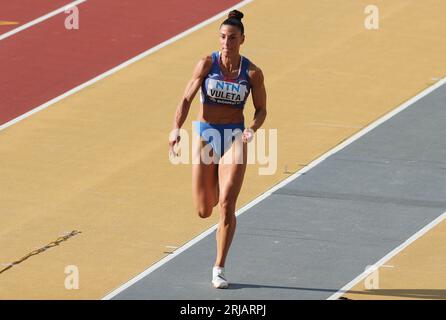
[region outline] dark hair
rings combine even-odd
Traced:
[[[223,25],[230,25],[238,27],[240,29],[242,36],[244,33],[244,26],[242,22],[241,21],[244,16],[245,15],[241,12],[237,10],[231,10],[233,11],[229,12],[228,17],[222,24]]]

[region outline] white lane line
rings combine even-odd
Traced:
[[[313,161],[306,166],[268,190],[238,210],[235,214],[238,216],[262,201],[276,191],[286,185],[313,168],[330,156],[338,152],[381,124],[394,116],[441,86],[446,83],[446,77],[435,84],[429,87],[417,95],[375,121],[352,136],[336,146]],[[175,251],[174,253],[162,259],[141,273],[111,292],[106,295],[102,300],[107,300],[111,299],[151,273],[207,236],[213,232],[218,227],[215,225],[210,228],[188,242]],[[419,237],[425,232],[445,218],[442,215],[405,242],[403,245],[407,242],[418,235]],[[353,281],[337,292],[328,298],[331,299],[339,296],[343,290],[353,283]],[[364,277],[364,273],[355,279],[362,279],[361,276]],[[399,248],[405,248],[400,246],[389,254],[389,255]],[[383,259],[382,265],[387,261]],[[427,229],[432,223],[432,226],[428,229]],[[370,273],[369,269],[367,272]]]
[[[362,281],[373,272],[377,270],[380,267],[392,267],[384,265],[385,263],[394,257],[415,241],[421,237],[441,222],[446,219],[446,212],[445,212],[428,224],[405,241],[400,245],[390,252],[369,268],[343,287],[337,292],[328,298],[327,300],[336,300],[343,295],[360,282]]]
[[[56,15],[82,3],[88,1],[86,0],[77,0],[51,12],[34,20],[12,30],[1,35],[0,36],[0,41],[5,39],[22,31],[31,27],[52,17]]]
[[[230,8],[227,9],[212,17],[179,34],[156,46],[123,63],[96,77],[68,91],[57,97],[5,123],[0,126],[0,131],[30,116],[35,113],[40,111],[65,98],[109,76],[134,63],[175,42],[200,29],[216,21],[226,15],[230,11],[242,7],[255,0],[245,0]],[[79,0],[83,2],[87,0]]]

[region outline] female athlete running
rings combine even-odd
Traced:
[[[186,87],[185,92],[175,112],[172,134],[169,139],[169,151],[175,156],[174,146],[179,142],[179,130],[185,121],[192,102],[197,92],[201,87],[201,105],[198,115],[198,121],[193,122],[195,130],[201,138],[194,153],[202,158],[207,154],[212,156],[215,161],[201,161],[192,165],[192,188],[194,200],[198,214],[202,219],[211,216],[214,207],[219,205],[220,217],[216,234],[217,248],[217,253],[212,275],[212,283],[215,288],[228,288],[228,283],[224,274],[225,261],[233,238],[236,226],[236,220],[235,211],[237,198],[241,189],[246,168],[247,152],[247,143],[251,141],[256,130],[261,127],[266,117],[266,93],[262,71],[245,57],[240,55],[239,50],[245,39],[244,27],[241,21],[244,15],[240,11],[234,10],[229,13],[227,19],[220,25],[220,42],[221,50],[201,59],[196,66],[192,77]],[[251,91],[255,112],[253,123],[247,129],[244,125],[243,108]],[[235,156],[240,156],[243,161],[234,161]],[[233,141],[238,140],[239,144]]]

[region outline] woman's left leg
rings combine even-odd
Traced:
[[[235,217],[236,202],[241,189],[246,169],[247,157],[247,144],[242,142],[240,138],[236,140],[220,159],[219,163],[218,174],[220,194],[219,197],[219,204],[220,216],[216,235],[217,245],[217,254],[214,266],[224,267],[226,258],[236,229],[236,215]]]

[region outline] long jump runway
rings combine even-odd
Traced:
[[[238,217],[238,228],[229,256],[226,268],[227,277],[232,284],[228,290],[214,290],[210,284],[211,270],[215,249],[215,231],[145,276],[131,285],[127,284],[104,297],[116,299],[326,299],[331,297],[353,279],[362,273],[368,265],[373,265],[443,213],[446,208],[446,161],[446,128],[444,124],[446,117],[446,84],[438,88],[345,147],[255,205]]]

